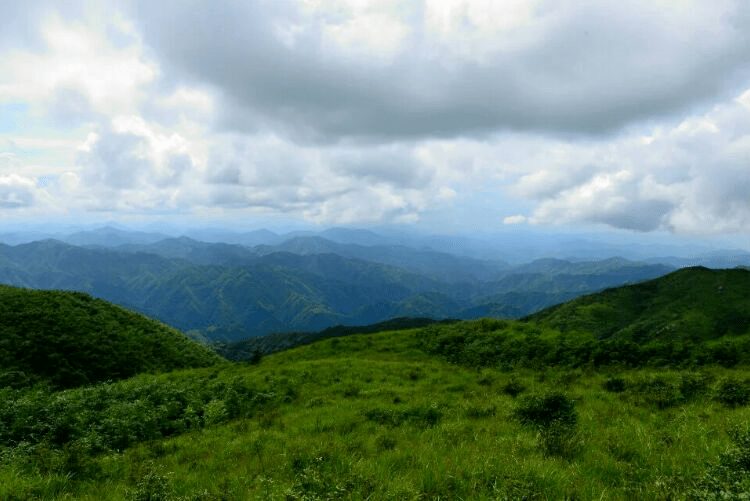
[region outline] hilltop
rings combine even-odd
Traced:
[[[608,289],[599,293],[587,295],[528,316],[523,320],[533,322],[565,332],[572,331],[590,332],[600,339],[614,338],[636,342],[641,344],[654,341],[707,341],[726,335],[746,334],[750,328],[750,271],[741,268],[717,270],[700,267],[680,269],[663,277],[636,284]]]
[[[617,365],[623,366],[688,367],[718,364],[728,367],[750,363],[750,271],[743,269],[714,270],[698,267],[679,270],[662,277],[635,284],[611,288],[557,305],[517,321],[493,320],[426,327],[420,334],[421,348],[462,365],[503,367],[507,368],[553,366],[578,367],[590,365],[597,367]]]
[[[127,378],[143,372],[163,372],[184,368],[208,366],[221,361],[220,357],[207,348],[190,340],[178,331],[159,322],[80,292],[30,290],[0,285],[0,386],[22,387],[45,381],[56,388],[67,388],[104,381]]]

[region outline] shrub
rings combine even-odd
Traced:
[[[610,377],[605,380],[603,387],[606,391],[616,393],[620,393],[624,392],[627,386],[627,383],[625,379],[620,377]]]
[[[150,463],[147,471],[140,479],[137,483],[135,490],[127,490],[124,498],[128,501],[169,501],[173,499],[171,492],[170,473],[164,473],[165,466],[154,467],[153,463]]]
[[[203,417],[205,425],[217,424],[226,421],[228,417],[226,406],[222,400],[212,400],[205,405]]]
[[[503,393],[512,396],[510,397],[515,397],[521,393],[527,388],[515,378],[511,378],[502,388]]]
[[[553,421],[552,423],[540,429],[539,434],[540,446],[544,455],[548,457],[558,457],[569,460],[579,455],[582,449],[582,441],[579,433],[576,429],[574,425],[559,421]]]
[[[647,405],[654,406],[661,410],[678,404],[683,399],[676,384],[662,376],[651,376],[645,377],[635,382],[631,386],[631,391]]]
[[[573,400],[563,393],[554,391],[543,395],[534,395],[525,397],[515,411],[515,415],[523,425],[531,425],[540,428],[548,427],[555,423],[571,426],[576,424],[577,416]]]
[[[749,389],[746,381],[742,381],[738,379],[729,377],[721,381],[717,390],[716,398],[725,405],[732,407],[742,406],[747,404],[750,400],[750,389]]]
[[[382,425],[387,425],[396,427],[406,422],[425,427],[431,427],[437,424],[442,418],[442,412],[434,406],[417,406],[401,410],[376,408],[365,412],[365,417],[369,420]]]
[[[680,375],[679,388],[684,400],[690,400],[698,396],[706,394],[709,390],[709,386],[714,376],[712,376],[701,373],[688,372]]]
[[[689,494],[689,499],[698,500],[704,500],[747,499],[750,491],[750,432],[747,428],[733,427],[728,432],[734,446],[720,454],[717,462],[709,467],[704,476],[697,482],[697,486]]]

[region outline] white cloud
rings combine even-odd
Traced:
[[[4,176],[0,176],[0,208],[7,209],[15,209],[30,206],[34,204],[36,183],[35,180],[14,174]]]
[[[59,96],[59,92],[67,92],[68,101],[73,92],[86,113],[91,113],[90,106],[99,113],[110,114],[126,112],[133,109],[142,97],[142,86],[157,78],[157,65],[143,58],[139,44],[132,44],[121,48],[115,47],[110,43],[105,32],[97,24],[69,23],[56,14],[51,14],[43,18],[40,29],[45,45],[45,51],[25,50],[16,50],[6,53],[0,62],[0,102],[22,101],[36,104],[49,103],[53,115],[59,116],[60,98],[65,99],[67,95]]]
[[[715,107],[708,113],[691,117],[668,129],[664,128],[650,136],[625,135],[614,141],[595,144],[578,143],[574,148],[585,161],[583,168],[564,162],[547,164],[543,170],[531,170],[508,189],[514,192],[538,201],[529,218],[530,223],[549,224],[576,222],[603,223],[611,226],[642,231],[665,229],[681,233],[699,233],[750,232],[750,129],[750,110],[745,106],[742,97]]]
[[[527,222],[527,217],[522,215],[511,215],[513,216],[508,216],[503,219],[503,224],[509,225],[513,225],[520,224]]]
[[[505,224],[595,223],[641,231],[660,229],[691,233],[750,231],[750,93],[746,79],[750,65],[750,8],[740,0],[694,1],[575,2],[465,0],[409,2],[397,0],[280,0],[272,2],[219,2],[35,3],[32,9],[12,0],[0,8],[19,22],[0,34],[0,103],[20,103],[17,123],[0,126],[0,212],[79,210],[138,213],[266,213],[330,223],[417,222],[425,212],[460,210],[473,193],[485,193],[486,212]]]

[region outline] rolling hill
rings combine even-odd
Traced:
[[[524,319],[562,331],[587,331],[602,339],[613,338],[624,339],[640,343],[669,340],[675,341],[684,340],[697,341],[714,339],[727,334],[746,334],[750,328],[750,271],[743,269],[710,269],[702,267],[682,269],[656,279],[637,284],[609,289],[540,311]]]
[[[144,372],[162,372],[183,368],[207,366],[218,362],[222,359],[207,348],[188,339],[181,333],[163,324],[104,301],[79,292],[45,291],[0,286],[0,386],[22,387],[45,381],[56,388],[67,388],[109,380],[123,379]]]

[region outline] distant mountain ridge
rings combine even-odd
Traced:
[[[672,270],[664,265],[636,263],[622,259],[570,263],[562,260],[541,260],[513,268],[502,262],[484,261],[425,249],[419,250],[403,246],[343,244],[319,237],[299,236],[275,246],[250,247],[234,244],[201,242],[187,237],[171,238],[149,243],[131,243],[108,247],[94,246],[79,247],[52,239],[14,246],[0,244],[0,283],[34,288],[79,290],[149,315],[177,328],[208,338],[229,340],[281,331],[315,331],[337,325],[368,325],[396,317],[467,318],[490,315],[518,317],[589,292],[616,285],[654,278]]]

